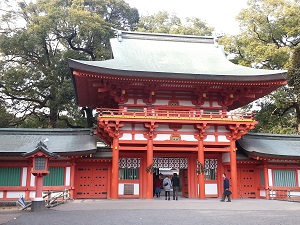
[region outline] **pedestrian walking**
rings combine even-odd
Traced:
[[[173,200],[176,200],[174,199],[178,200],[178,194],[180,183],[179,177],[178,177],[177,173],[174,173],[172,179],[173,195]]]
[[[224,191],[222,197],[223,198],[219,201],[224,202],[227,196],[227,202],[231,202],[231,197],[230,199],[231,191],[229,191],[229,179],[227,178],[225,173],[223,173],[223,180],[224,184],[223,182]]]

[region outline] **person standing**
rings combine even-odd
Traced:
[[[180,182],[179,178],[177,174],[178,173],[174,173],[172,178],[173,194],[173,200],[175,200],[175,197],[177,201],[178,199],[178,193]]]
[[[231,192],[229,190],[229,179],[227,178],[225,173],[223,173],[223,183],[224,191],[222,197],[223,198],[219,201],[224,202],[227,196],[227,202],[231,202],[231,200],[230,196]]]
[[[161,191],[161,178],[160,180],[159,175],[156,175],[154,180],[155,194],[157,198],[160,197]]]
[[[163,184],[165,192],[165,200],[168,200],[166,199],[170,200],[170,194],[171,186],[172,186],[170,178],[169,179],[168,175],[164,178],[163,183]]]

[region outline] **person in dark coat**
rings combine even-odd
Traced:
[[[227,196],[227,202],[231,202],[231,197],[230,199],[231,192],[229,190],[229,179],[227,178],[225,173],[223,173],[223,183],[224,181],[223,185],[224,191],[222,197],[223,198],[219,201],[224,202],[226,198]]]
[[[174,173],[172,178],[173,194],[173,200],[175,200],[175,197],[177,201],[178,199],[178,193],[180,182],[179,178],[177,174],[178,173]]]

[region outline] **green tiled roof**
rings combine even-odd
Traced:
[[[257,134],[249,133],[245,135],[241,139],[237,141],[239,146],[243,150],[248,154],[260,156],[286,158],[291,158],[300,157],[300,135],[290,135],[268,134]]]
[[[47,140],[45,143],[47,147],[49,152],[56,153],[71,153],[76,152],[96,150],[97,149],[96,142],[97,138],[90,129],[24,129],[18,128],[14,129],[8,128],[0,128],[0,154],[19,153],[26,153],[31,152],[36,149],[37,144],[41,141],[43,142]]]
[[[69,59],[69,66],[73,69],[79,69],[90,72],[133,77],[164,78],[195,80],[237,81],[251,81],[286,80],[286,71],[280,70],[270,70],[256,69],[242,66],[231,63],[226,57],[222,46],[218,45],[214,37],[161,34],[142,33],[134,32],[123,32],[118,33],[116,38],[111,39],[111,43],[113,54],[113,59],[102,61],[84,61]]]

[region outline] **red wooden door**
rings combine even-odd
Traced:
[[[243,168],[243,167],[237,169],[237,182],[238,198],[256,198],[255,178],[255,170],[252,168]],[[230,169],[227,168],[225,173],[230,181],[230,187],[232,190],[231,186],[232,182],[231,181],[231,176]],[[223,188],[223,183],[222,186]]]
[[[108,174],[108,168],[106,167],[92,166],[80,166],[76,169],[75,180],[75,198],[107,198],[107,194]]]
[[[189,194],[188,196],[188,170],[186,169],[182,169],[181,171],[180,169],[180,173],[182,173],[182,197],[184,197],[188,198]]]

